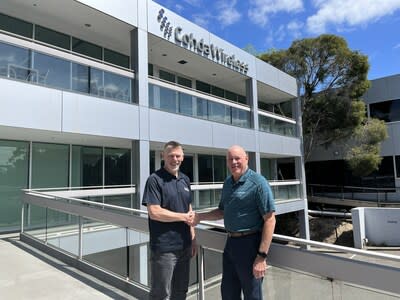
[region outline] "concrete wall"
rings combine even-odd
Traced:
[[[361,249],[366,247],[367,245],[378,246],[400,246],[400,208],[370,208],[360,207],[358,208],[352,209],[353,231],[354,239],[354,246]]]

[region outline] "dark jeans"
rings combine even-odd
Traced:
[[[221,286],[222,300],[235,300],[242,299],[241,294],[243,291],[244,299],[247,300],[262,300],[262,283],[263,279],[256,279],[253,275],[253,264],[257,254],[261,238],[261,233],[258,233],[241,237],[228,237],[223,254],[223,274]]]
[[[165,252],[166,253],[161,252],[151,251],[150,262],[151,260],[151,282],[150,299],[155,300],[171,299],[176,300],[186,299],[186,294],[188,290],[191,250],[191,246],[190,248],[181,251]]]

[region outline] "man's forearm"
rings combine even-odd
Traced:
[[[264,216],[264,222],[261,241],[259,248],[259,252],[267,253],[269,250],[272,240],[276,222],[275,215],[274,213],[269,213]]]
[[[222,210],[218,209],[214,209],[214,210],[208,212],[202,213],[197,213],[198,217],[199,217],[199,221],[211,221],[223,219],[223,217],[224,215]]]

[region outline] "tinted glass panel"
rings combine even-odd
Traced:
[[[47,55],[39,53],[34,53],[34,69],[37,70],[37,76],[36,82],[50,86],[65,89],[70,89],[70,73],[71,63],[62,59]]]
[[[247,111],[242,110],[237,108],[231,107],[232,115],[232,125],[248,128],[250,127],[250,113]]]
[[[200,118],[207,119],[208,117],[208,101],[200,98],[197,98],[196,116]]]
[[[66,187],[68,186],[69,170],[69,145],[40,143],[32,143],[32,188]]]
[[[245,96],[239,95],[238,96],[238,102],[243,104],[247,104],[247,100]]]
[[[385,101],[383,102],[370,104],[370,113],[371,117],[378,118],[378,119],[383,120],[387,122],[391,122],[400,121],[400,100],[392,100],[390,101]]]
[[[261,173],[266,179],[271,180],[276,180],[273,175],[272,164],[272,160],[270,159],[265,158],[261,158],[260,160],[261,166]]]
[[[228,173],[227,171],[227,167],[226,160],[225,156],[213,156],[214,168],[213,166],[214,174],[214,182],[223,182],[226,178]]]
[[[72,40],[72,51],[91,57],[101,60],[102,60],[102,48],[99,46],[73,37]]]
[[[203,92],[210,94],[211,92],[211,85],[208,84],[204,82],[200,81],[196,81],[196,89]]]
[[[199,182],[213,182],[213,175],[212,160],[212,156],[210,155],[200,155],[199,153],[198,158]]]
[[[131,159],[130,157],[131,153],[130,149],[111,149],[107,148],[109,149],[105,149],[105,185],[116,185],[131,184],[131,169],[130,165]]]
[[[17,230],[20,224],[21,212],[21,189],[28,188],[29,149],[29,142],[9,141],[0,140],[0,231],[5,230]]]
[[[236,102],[237,100],[237,96],[236,94],[229,91],[225,91],[225,98],[232,101]]]
[[[85,93],[89,93],[89,67],[82,65],[74,63],[72,63],[72,90]]]
[[[129,78],[125,77],[112,73],[108,72],[104,72],[104,95],[106,98],[117,99],[126,102],[130,102],[130,98],[131,93],[130,92],[131,82]]]
[[[176,113],[177,111],[177,93],[176,91],[164,88],[160,88],[160,109],[171,112]]]
[[[211,93],[216,96],[223,98],[224,96],[224,90],[218,87],[214,86],[212,86],[212,89]]]
[[[153,69],[153,65],[152,64],[148,64],[148,75],[153,76],[154,76],[153,73],[154,75]]]
[[[159,73],[159,78],[167,81],[175,83],[175,75],[169,72],[162,70],[160,70]]]
[[[120,66],[127,68],[129,68],[129,57],[123,54],[104,48],[104,61]]]
[[[62,33],[51,30],[47,28],[36,25],[35,28],[35,39],[40,41],[60,47],[66,49],[70,50],[70,36],[67,35]]]
[[[210,101],[208,102],[209,106],[209,120],[225,123],[229,124],[231,123],[230,108],[230,107],[223,104],[217,103],[215,103]]]
[[[72,146],[72,186],[99,186],[103,185],[102,172],[102,148],[93,147],[77,146]]]
[[[193,105],[192,96],[186,94],[180,93],[179,94],[179,112],[182,114],[192,116],[193,114]]]
[[[103,72],[99,70],[92,68],[90,68],[90,94],[103,97],[104,96],[103,77]]]
[[[396,168],[396,173],[398,178],[400,178],[400,156],[396,156],[395,158]]]
[[[0,29],[30,38],[32,38],[33,26],[32,24],[13,17],[5,15],[0,13]]]
[[[22,48],[3,43],[0,43],[0,75],[12,78],[23,80],[29,80],[30,75],[31,71],[30,66],[30,50]]]
[[[179,77],[178,75],[178,84],[191,88],[192,86],[192,81],[189,79],[183,77]]]

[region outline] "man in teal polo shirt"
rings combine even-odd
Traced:
[[[227,300],[241,299],[242,291],[245,300],[254,299],[262,299],[262,282],[266,272],[267,264],[267,256],[275,227],[275,206],[271,188],[264,177],[248,168],[248,155],[242,147],[236,145],[228,148],[227,159],[227,165],[232,175],[225,180],[222,191],[221,200],[218,208],[209,212],[196,214],[193,226],[203,220],[213,220],[224,219],[225,228],[229,235],[224,249],[223,260],[223,276],[221,286],[222,299]]]

